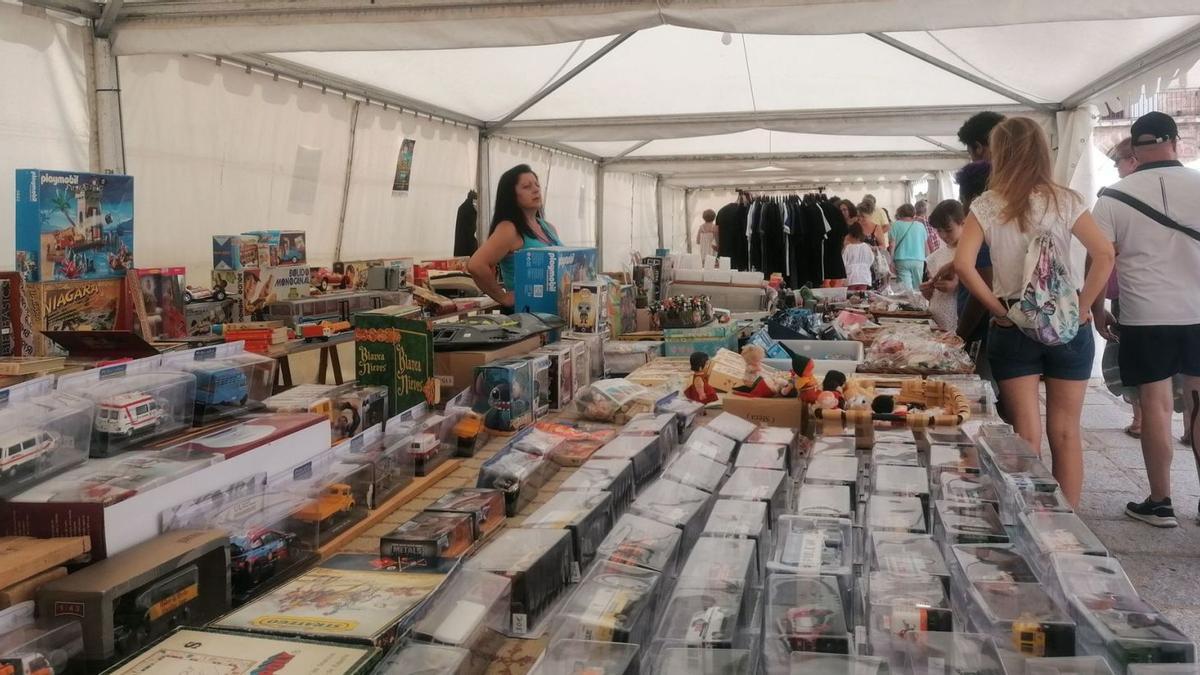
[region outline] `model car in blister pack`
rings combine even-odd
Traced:
[[[630,508],[630,513],[643,516],[679,528],[683,533],[681,546],[682,550],[689,550],[698,537],[706,515],[711,496],[700,490],[665,479],[660,479],[653,482],[640,492]]]
[[[381,557],[395,561],[399,569],[407,571],[439,571],[451,568],[469,551],[474,542],[472,517],[467,514],[423,511],[380,538],[379,549]]]
[[[737,460],[734,464],[735,468],[742,468],[769,469],[783,472],[788,470],[788,464],[787,459],[788,447],[782,444],[752,443],[746,442],[739,450]]]
[[[798,473],[802,453],[811,441],[801,435],[794,429],[783,427],[769,427],[759,427],[744,441],[748,443],[774,445],[784,445],[787,449],[785,453],[786,467],[790,474]]]
[[[13,400],[0,410],[0,498],[11,497],[86,461],[92,438],[92,402],[84,398],[65,393],[53,392],[23,400]]]
[[[456,488],[446,493],[424,509],[430,512],[460,513],[469,515],[472,520],[474,540],[478,542],[488,538],[505,523],[505,502],[503,493],[498,489]]]
[[[367,430],[348,441],[342,460],[348,464],[358,464],[364,466],[368,483],[366,495],[366,506],[373,511],[386,502],[402,488],[413,481],[415,474],[415,465],[409,446],[411,435],[386,435],[379,427]]]
[[[980,473],[971,473],[948,470],[944,470],[937,474],[938,483],[933,486],[935,495],[939,500],[968,503],[986,502],[999,506],[1000,500],[994,480],[991,476]]]
[[[845,613],[837,581],[831,577],[776,575],[769,578],[767,588],[766,623],[766,651],[769,667],[778,662],[781,650],[785,660],[790,652],[812,652],[834,654],[850,654],[850,642]]]
[[[982,634],[955,632],[918,632],[907,635],[907,650],[914,672],[935,672],[947,675],[1004,675],[1006,671],[991,637]]]
[[[817,455],[808,461],[804,471],[802,493],[806,486],[811,484],[822,485],[843,485],[848,486],[851,492],[851,505],[857,504],[859,500],[858,482],[859,484],[859,463],[857,457],[851,456],[829,455]]]
[[[711,649],[729,649],[745,647],[749,639],[744,628],[751,618],[742,614],[743,600],[741,588],[683,588],[677,586],[666,603],[657,639],[680,643],[688,647]]]
[[[28,602],[15,605],[0,613],[0,623],[3,623],[5,632],[0,635],[0,673],[7,675],[42,675],[67,674],[77,672],[76,667],[82,665],[83,640],[80,622],[74,620],[38,621],[33,619],[34,603]]]
[[[290,516],[290,521],[298,534],[309,537],[318,547],[342,530],[365,517],[367,513],[366,496],[371,484],[369,467],[359,464],[339,462],[333,465],[328,473],[301,487],[299,495],[302,499],[302,506]]]
[[[193,425],[200,426],[209,422],[262,408],[262,402],[270,396],[277,364],[275,360],[258,354],[248,353],[238,344],[227,344],[164,355],[163,366],[191,373],[196,378]]]
[[[625,643],[637,643],[644,640],[652,631],[660,592],[660,574],[646,569],[621,564],[608,560],[598,561],[595,568],[580,584],[559,614],[554,639],[575,639]]]
[[[767,510],[765,502],[730,499],[717,499],[714,503],[707,522],[702,531],[702,537],[745,539],[755,542],[756,552],[755,568],[762,572],[766,566],[767,552],[770,547],[770,537],[767,524]]]
[[[1077,623],[1077,640],[1087,653],[1103,655],[1116,670],[1123,670],[1132,663],[1193,663],[1195,659],[1195,643],[1158,610],[1137,596],[1136,592],[1110,591],[1098,589],[1092,592],[1073,595],[1067,605]]]
[[[156,438],[160,438],[191,426],[193,417],[196,380],[191,374],[179,371],[158,370],[157,366],[144,360],[61,376],[57,386],[59,390],[88,398],[95,403],[90,453],[92,457],[109,457]]]
[[[618,519],[609,533],[597,548],[597,556],[624,565],[630,565],[668,574],[673,573],[676,565],[681,533],[679,529],[642,516],[626,514]]]
[[[686,451],[676,457],[663,471],[663,477],[680,483],[703,490],[710,494],[715,493],[726,476],[727,467],[707,458],[694,451]]]
[[[985,502],[967,503],[939,500],[934,503],[934,537],[948,548],[960,544],[1000,544],[1009,542],[1008,535],[993,505]]]
[[[818,457],[827,456],[856,457],[858,453],[855,438],[842,436],[820,436],[815,438],[808,449],[807,456],[810,461]]]
[[[867,608],[869,640],[874,655],[883,656],[904,650],[906,640],[914,633],[927,632],[949,632],[953,630],[953,616],[945,588],[939,579],[932,577],[894,576],[884,572],[874,572],[870,575]]]
[[[707,424],[707,428],[739,443],[745,442],[754,432],[757,428],[757,424],[727,412],[722,412]]]
[[[1043,511],[1039,512],[1026,512],[1019,514],[1016,541],[1036,570],[1049,574],[1053,568],[1051,556],[1056,553],[1074,553],[1098,556],[1108,556],[1107,548],[1079,517],[1073,513]]]
[[[719,463],[727,465],[732,461],[737,442],[705,427],[701,427],[694,430],[682,447],[681,451],[693,450]]]
[[[491,457],[481,466],[476,487],[501,490],[505,497],[507,516],[513,517],[533,500],[551,475],[556,472],[557,467],[546,458],[512,449],[507,449]]]
[[[728,589],[738,591],[743,601],[742,614],[748,618],[753,614],[757,597],[754,591],[758,586],[760,577],[756,566],[757,548],[752,540],[706,537],[701,537],[696,543],[683,565],[676,581],[677,588]]]
[[[677,394],[659,403],[656,407],[655,413],[671,413],[675,416],[679,440],[686,439],[694,425],[697,418],[704,410],[704,404],[689,399],[681,395]]]
[[[773,523],[784,510],[788,500],[788,491],[790,483],[785,472],[766,469],[744,468],[735,469],[719,490],[718,496],[727,499],[740,499],[750,501],[760,501],[766,503],[768,508],[768,522]]]
[[[989,633],[1000,645],[1026,656],[1051,657],[1074,656],[1076,652],[1075,624],[1044,591],[1038,583],[1017,583],[1010,581],[974,581],[967,591],[968,598],[965,603],[971,624],[980,632]]]
[[[557,675],[561,674],[582,675],[636,675],[639,671],[639,660],[643,653],[638,645],[613,642],[562,639],[552,641],[534,668],[529,671],[529,675]]]
[[[632,464],[636,483],[640,486],[645,484],[657,475],[662,466],[663,458],[660,453],[657,437],[619,435],[595,452],[592,457],[596,459],[624,459]]]
[[[803,574],[823,574],[836,577],[843,583],[842,590],[848,590],[849,578],[854,561],[854,549],[853,528],[848,520],[786,516],[781,517],[777,525],[776,542],[772,561],[768,567],[773,571]]]
[[[949,470],[977,474],[981,471],[978,449],[973,445],[955,445],[938,443],[930,446],[929,455],[929,465],[931,480],[942,470]]]
[[[920,466],[920,457],[916,446],[911,444],[891,443],[875,443],[869,454],[870,460],[873,465],[893,465],[913,467]]]
[[[512,582],[508,629],[513,635],[524,636],[536,629],[543,614],[570,583],[571,553],[570,534],[563,530],[515,528],[507,530],[465,563],[465,569],[492,572],[509,578]]]
[[[1038,583],[1038,578],[1024,556],[1011,544],[990,544],[988,545],[960,545],[951,548],[949,552],[953,556],[953,560],[947,559],[957,586],[960,579],[967,582],[984,581],[1009,581],[1019,583]]]
[[[856,509],[852,507],[850,485],[825,485],[804,483],[800,487],[795,507],[796,514],[801,516],[831,518],[843,518],[855,522],[857,514]]]
[[[572,555],[572,581],[577,582],[596,556],[598,546],[611,529],[614,521],[611,496],[608,492],[560,491],[523,521],[522,528],[551,529],[564,529],[571,533]]]
[[[657,437],[660,456],[664,464],[673,455],[679,444],[679,435],[674,415],[670,413],[654,413],[648,412],[634,415],[620,431],[620,435],[627,436],[648,436]]]
[[[455,647],[413,642],[399,646],[387,654],[372,672],[376,675],[461,675],[467,672],[472,654],[469,650]]]
[[[614,513],[619,515],[627,511],[633,502],[635,482],[632,463],[622,459],[589,459],[561,483],[560,490],[604,490],[612,495]]]
[[[901,466],[877,463],[872,466],[871,479],[871,486],[873,495],[884,495],[910,497],[916,497],[928,500],[930,491],[929,486],[929,478],[927,470],[919,466]]]
[[[940,579],[944,588],[948,588],[950,573],[939,546],[931,536],[924,534],[882,531],[870,532],[869,566],[871,571],[885,572],[895,577],[932,577]]]
[[[866,506],[866,527],[868,531],[877,530],[918,533],[928,533],[925,508],[921,500],[915,497],[901,497],[881,495],[872,495],[868,500]]]

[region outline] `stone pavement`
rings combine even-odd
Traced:
[[[1132,520],[1123,514],[1126,502],[1143,500],[1149,491],[1139,442],[1122,432],[1132,418],[1130,406],[1108,392],[1097,379],[1089,387],[1081,422],[1083,432],[1085,484],[1078,513],[1121,563],[1144,598],[1158,608],[1192,639],[1200,641],[1200,525],[1197,518],[1197,506],[1200,499],[1200,481],[1191,449],[1177,442],[1172,474],[1173,500],[1180,526],[1173,529],[1160,529]],[[1183,430],[1182,415],[1175,415],[1174,436],[1177,440]]]

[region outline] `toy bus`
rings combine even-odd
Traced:
[[[114,613],[114,642],[123,654],[131,654],[158,637],[181,625],[185,625],[191,617],[191,603],[199,597],[199,571],[195,565],[190,565],[146,586],[141,592],[127,594],[120,599]]]
[[[232,366],[228,367],[194,371],[196,378],[195,404],[198,410],[206,406],[227,405],[241,405],[245,403],[248,397],[248,383],[246,375],[240,367]]]

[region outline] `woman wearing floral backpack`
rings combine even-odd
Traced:
[[[1087,381],[1090,377],[1095,356],[1090,311],[1091,303],[1104,289],[1114,262],[1114,249],[1091,216],[1079,194],[1053,182],[1051,157],[1044,132],[1034,120],[1015,116],[994,127],[990,137],[992,171],[987,191],[973,202],[955,256],[955,267],[961,282],[991,312],[987,356],[1000,388],[1000,395],[1016,432],[1040,452],[1042,434],[1037,384],[1044,375],[1046,386],[1046,431],[1053,460],[1053,472],[1070,504],[1078,505],[1083,478],[1080,420]],[[993,264],[993,282],[990,290],[975,268],[976,255],[986,240]],[[1072,236],[1082,243],[1093,261],[1084,280],[1070,257]]]

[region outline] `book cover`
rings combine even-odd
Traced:
[[[400,307],[357,313],[354,320],[355,328],[356,380],[363,385],[381,385],[388,388],[388,416],[393,416],[419,403],[438,403],[438,386],[433,374],[433,341],[428,322],[420,319],[407,318],[398,314]]]

